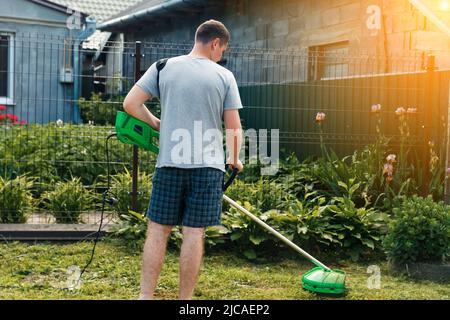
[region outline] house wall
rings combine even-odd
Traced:
[[[125,41],[143,40],[180,43],[193,41],[196,27],[202,22],[210,18],[219,19],[228,27],[232,35],[232,45],[253,46],[260,48],[286,48],[307,51],[309,47],[344,41],[348,41],[349,46],[348,57],[358,57],[365,55],[373,55],[378,57],[397,56],[404,59],[384,60],[378,64],[377,69],[367,69],[364,63],[356,62],[354,73],[360,73],[408,71],[423,67],[426,63],[426,55],[432,53],[436,55],[436,64],[439,69],[450,68],[450,38],[433,25],[406,0],[316,0],[312,1],[296,0],[236,0],[228,2],[224,9],[207,8],[204,14],[183,14],[182,20],[178,15],[161,21],[136,24],[126,32]],[[377,14],[376,8],[381,8],[380,15]]]
[[[0,32],[5,32],[13,35],[14,55],[14,105],[8,105],[8,112],[12,112],[28,123],[44,123],[61,119],[66,122],[72,120],[73,99],[72,95],[73,85],[60,83],[60,69],[64,66],[70,66],[73,62],[70,58],[70,45],[64,46],[64,40],[77,35],[77,30],[70,31],[66,26],[67,14],[24,0],[0,0]]]

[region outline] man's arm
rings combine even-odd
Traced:
[[[160,120],[151,113],[144,104],[147,100],[151,99],[151,95],[147,93],[135,84],[127,95],[123,103],[123,107],[126,112],[134,117],[143,121],[149,124],[155,130],[159,131],[160,127]]]
[[[226,133],[226,146],[229,153],[227,160],[227,164],[231,164],[233,168],[238,168],[239,172],[243,171],[243,166],[239,158],[239,154],[241,147],[243,139],[242,132],[241,123],[238,109],[231,109],[223,111],[223,117],[225,125]]]

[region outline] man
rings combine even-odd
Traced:
[[[123,105],[126,112],[148,123],[155,129],[160,131],[160,150],[153,179],[152,193],[147,214],[150,220],[143,255],[140,299],[152,299],[165,256],[167,240],[174,225],[182,225],[183,242],[181,247],[179,277],[179,299],[191,299],[198,277],[203,255],[205,227],[219,224],[222,206],[222,186],[225,172],[223,142],[222,119],[226,127],[227,164],[241,172],[244,168],[239,159],[239,152],[242,142],[242,131],[238,109],[243,108],[233,73],[218,64],[228,46],[231,34],[220,21],[210,20],[200,25],[196,30],[194,47],[189,54],[171,58],[160,72],[158,88],[156,63],[152,64],[143,76],[129,92]],[[159,96],[161,103],[161,120],[158,119],[142,104],[153,96]]]

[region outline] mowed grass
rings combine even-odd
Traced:
[[[93,243],[53,244],[4,243],[0,244],[0,299],[137,299],[139,290],[141,252],[131,252],[110,239],[98,244],[94,260],[84,275],[79,289],[69,290],[71,275],[68,271],[70,266],[83,267],[89,258]],[[269,258],[254,262],[238,257],[235,252],[220,250],[208,250],[205,257],[198,285],[195,292],[195,299],[336,299],[318,296],[301,289],[301,274],[314,267],[292,252],[292,258]],[[444,284],[422,281],[414,281],[404,277],[394,277],[388,273],[386,262],[372,263],[342,263],[336,267],[346,271],[348,293],[339,299],[450,299],[450,288]],[[176,299],[178,291],[178,254],[176,250],[169,250],[156,293],[157,299]],[[381,289],[369,289],[367,283],[371,274],[367,273],[367,266],[377,264],[381,269]]]

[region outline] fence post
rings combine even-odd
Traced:
[[[428,55],[427,64],[427,74],[426,78],[427,82],[427,86],[425,90],[426,98],[425,96],[424,130],[424,177],[423,184],[424,182],[423,195],[425,197],[428,195],[430,186],[430,147],[429,143],[432,141],[431,130],[432,125],[433,101],[433,82],[435,66],[435,55]]]
[[[445,167],[445,177],[448,177],[447,168],[449,168],[450,166],[450,162],[449,164],[450,158],[450,84],[449,82],[448,91],[448,97],[447,118],[447,126],[446,139],[444,139],[445,143],[446,143],[445,148],[446,152]],[[444,200],[446,204],[450,204],[450,183],[449,179],[445,179]]]
[[[132,180],[131,203],[132,210],[137,212],[138,208],[138,198],[137,200],[138,192],[138,187],[139,153],[138,147],[135,145],[133,145],[133,157]],[[136,83],[140,79],[141,59],[142,55],[141,54],[141,41],[135,41],[135,51],[134,55],[135,59],[134,79]]]

